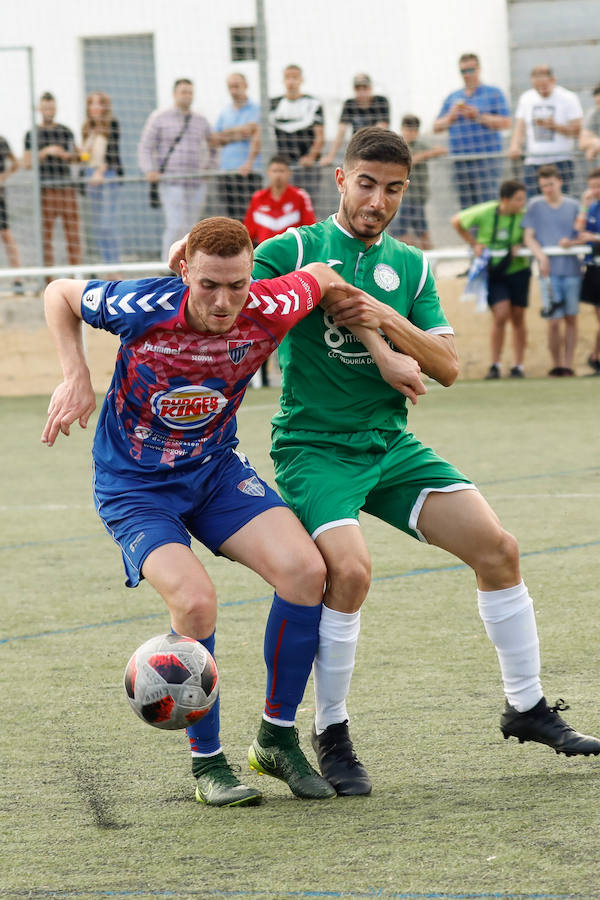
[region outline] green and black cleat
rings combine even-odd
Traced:
[[[336,791],[309,763],[299,745],[297,730],[293,727],[275,726],[263,720],[257,737],[249,748],[248,757],[250,768],[262,775],[269,775],[287,783],[294,795],[303,799],[328,799],[336,796]]]
[[[257,790],[251,788],[241,783],[232,770],[223,753],[208,757],[194,757],[192,767],[193,773],[197,780],[196,795],[196,800],[207,805],[218,807],[253,806],[260,804],[262,800],[262,794]]]

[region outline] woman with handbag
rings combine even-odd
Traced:
[[[524,378],[523,362],[526,344],[526,329],[525,314],[528,303],[528,295],[531,270],[529,258],[516,256],[517,252],[523,245],[523,230],[521,224],[526,202],[526,189],[523,183],[511,179],[501,183],[499,200],[478,204],[456,214],[450,221],[458,233],[472,248],[475,256],[480,256],[485,248],[491,251],[504,250],[504,256],[492,256],[488,262],[487,271],[488,282],[487,301],[492,314],[491,341],[491,365],[484,379],[490,380],[499,378],[501,373],[501,360],[507,322],[512,325],[514,363],[510,371],[511,378]]]
[[[120,131],[118,121],[113,117],[110,98],[106,93],[97,91],[88,95],[86,103],[86,119],[82,128],[83,139],[81,157],[84,166],[81,173],[87,180],[86,187],[91,209],[92,229],[96,245],[103,263],[114,264],[120,261],[117,220],[118,216],[117,202],[118,196],[118,184],[115,179],[123,175],[119,149]]]

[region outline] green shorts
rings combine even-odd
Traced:
[[[417,529],[418,517],[427,495],[433,491],[450,491],[473,488],[473,484],[458,470],[422,444],[411,434],[375,430],[356,433],[326,433],[307,431],[292,431],[274,427],[272,433],[272,451],[277,485],[281,494],[314,539],[325,530],[342,525],[358,523],[360,509],[421,540],[426,540]]]

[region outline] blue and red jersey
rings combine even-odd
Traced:
[[[236,446],[236,413],[252,377],[277,346],[284,335],[318,303],[321,297],[318,281],[304,271],[252,283],[248,299],[231,330],[223,335],[193,331],[186,322],[185,312],[189,291],[181,279],[171,277],[115,282],[88,281],[81,300],[82,319],[93,326],[120,335],[121,341],[112,382],[101,410],[92,452],[97,463],[117,473],[148,472],[197,465],[218,450]]]

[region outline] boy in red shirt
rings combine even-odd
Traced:
[[[291,185],[291,171],[288,158],[279,154],[271,158],[267,171],[268,187],[257,191],[253,194],[245,216],[244,223],[248,230],[254,246],[273,236],[283,233],[290,227],[315,224],[316,220],[310,197],[306,191]]]

